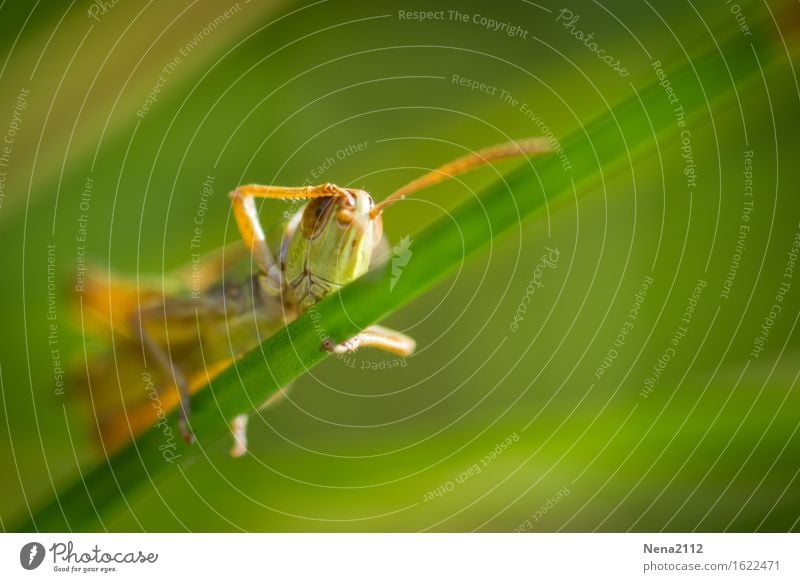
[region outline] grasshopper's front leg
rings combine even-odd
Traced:
[[[240,186],[230,193],[234,214],[239,231],[257,266],[262,275],[261,284],[264,291],[273,296],[283,293],[285,283],[280,264],[275,261],[267,246],[265,236],[259,220],[254,198],[291,199],[308,199],[324,197],[334,197],[351,198],[350,192],[333,184],[328,183],[316,186],[292,187],[249,185]],[[249,415],[241,414],[234,418],[230,425],[234,441],[230,454],[235,457],[243,456],[247,451],[247,437],[246,433]],[[286,386],[269,398],[259,409],[264,409],[274,405],[284,399],[290,387]],[[296,228],[300,216],[300,212],[291,222],[286,236],[291,236]],[[285,253],[286,240],[280,250]]]
[[[371,325],[355,336],[339,344],[335,344],[329,341],[323,343],[322,348],[332,354],[342,354],[355,352],[361,347],[370,347],[378,349],[403,357],[408,357],[415,351],[416,343],[414,339],[397,331],[378,325]],[[376,245],[372,257],[370,268],[387,263],[391,255],[392,249],[386,237],[382,236]]]
[[[413,353],[417,343],[409,336],[382,326],[371,325],[355,336],[339,344],[334,344],[329,341],[324,342],[322,348],[332,354],[342,354],[355,352],[361,347],[372,347],[403,357],[409,356]]]
[[[362,347],[371,347],[383,350],[402,357],[411,356],[417,343],[411,338],[403,334],[381,326],[374,325],[367,328],[362,332],[340,344],[329,342],[323,343],[323,348],[332,353],[351,353]],[[234,440],[234,444],[230,451],[231,456],[240,457],[247,453],[247,437],[246,432],[249,419],[249,414],[240,414],[231,423],[231,429]],[[285,399],[290,386],[286,386],[272,396],[258,409],[262,410],[271,407]]]

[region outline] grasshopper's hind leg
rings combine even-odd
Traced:
[[[233,446],[230,450],[230,455],[234,457],[242,457],[248,450],[247,430],[250,414],[239,414],[231,423],[231,430],[234,442]],[[257,410],[264,410],[274,406],[285,400],[288,393],[291,388],[292,384],[289,384],[270,396]]]
[[[188,417],[190,410],[190,393],[188,381],[180,368],[173,363],[167,351],[155,341],[145,329],[144,322],[134,316],[130,322],[130,328],[146,351],[155,359],[157,363],[174,381],[180,395],[180,411],[179,426],[183,440],[190,444],[194,442],[194,437],[188,427]],[[143,313],[142,319],[146,318]]]

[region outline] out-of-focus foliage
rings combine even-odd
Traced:
[[[742,2],[736,14],[726,5],[605,6],[581,1],[568,6],[526,3],[459,3],[459,8],[418,4],[329,2],[307,4],[242,2],[140,7],[121,2],[92,19],[85,6],[36,8],[20,1],[1,7],[0,134],[14,129],[0,207],[4,333],[0,337],[3,419],[8,437],[0,443],[0,517],[8,529],[104,458],[93,442],[93,413],[69,385],[58,395],[53,364],[81,366],[85,342],[75,322],[73,280],[81,254],[120,273],[157,275],[237,237],[225,192],[243,182],[298,184],[329,181],[367,188],[376,198],[468,148],[549,132],[561,140],[676,68],[732,38],[748,41],[744,23],[766,33],[773,55],[736,53],[728,67],[763,65],[763,71],[685,119],[686,126],[647,144],[649,156],[602,169],[602,182],[520,227],[386,322],[415,336],[419,353],[395,368],[382,353],[362,351],[350,360],[329,359],[296,382],[290,401],[251,421],[251,457],[230,459],[223,439],[170,479],[121,493],[119,503],[99,516],[97,527],[113,530],[688,530],[785,530],[798,528],[797,355],[798,296],[790,251],[798,233],[797,166],[798,87],[781,34],[765,5]],[[499,177],[489,169],[443,185],[386,212],[385,229],[394,242],[420,230]],[[267,202],[261,212],[265,225],[276,226],[287,207]],[[625,63],[625,77],[599,59],[592,46]],[[419,22],[407,14],[440,9],[442,18]],[[200,193],[210,175],[216,192],[202,209]],[[558,262],[541,266],[548,249],[558,249]],[[697,87],[726,81],[723,77],[696,79]],[[797,11],[780,21],[787,36]],[[663,108],[680,106],[670,102],[666,77]],[[199,225],[200,250],[190,246]]]

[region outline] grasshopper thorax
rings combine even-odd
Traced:
[[[282,268],[289,298],[301,311],[305,311],[318,301],[366,272],[369,266],[373,250],[382,237],[382,220],[380,215],[370,216],[374,203],[370,195],[362,190],[346,189],[342,195],[326,196],[313,199],[302,210],[302,216],[288,243]]]

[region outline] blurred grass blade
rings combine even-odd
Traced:
[[[199,439],[199,445],[182,448],[176,464],[165,463],[158,447],[163,437],[160,431],[152,428],[135,442],[88,473],[21,526],[25,530],[90,530],[102,527],[101,518],[120,506],[123,499],[149,483],[156,488],[160,480],[201,456],[203,448],[228,438],[228,421],[237,414],[251,410],[270,395],[327,357],[320,347],[322,334],[340,342],[398,309],[450,274],[463,260],[521,221],[571,201],[572,191],[626,167],[635,157],[654,152],[657,139],[673,139],[680,135],[673,107],[653,74],[647,76],[647,85],[610,111],[580,129],[560,144],[572,169],[565,172],[562,156],[550,155],[523,166],[504,183],[497,183],[480,196],[461,205],[453,214],[416,235],[414,256],[390,293],[391,270],[387,268],[370,273],[319,304],[312,314],[306,314],[273,336],[217,378],[209,388],[198,393],[193,400],[192,427]],[[759,71],[777,59],[765,25],[753,27],[753,37],[737,37],[684,64],[680,69],[666,72],[686,116],[687,129],[705,120],[688,114],[702,112],[710,99],[739,90],[746,79],[759,79]]]
[[[0,111],[11,111],[20,87],[29,89],[30,97],[24,120],[26,131],[19,133],[14,146],[14,171],[8,174],[7,192],[28,192],[29,181],[33,184],[27,196],[9,196],[3,205],[0,221],[18,220],[24,209],[34,198],[51,194],[62,169],[65,150],[76,159],[91,155],[108,134],[129,126],[163,72],[163,55],[179,56],[197,33],[226,11],[216,2],[175,3],[129,3],[121,2],[103,12],[101,17],[91,17],[86,8],[56,5],[37,11],[35,5],[26,10],[32,18],[18,47],[10,47],[14,54],[36,54],[43,46],[50,48],[35,65],[24,58],[11,58],[2,73],[4,92],[0,93]],[[254,24],[281,10],[282,2],[239,4],[202,42],[192,45],[192,59],[185,58],[169,75],[162,97],[185,91],[187,81],[214,65],[213,57],[247,35]],[[20,25],[8,16],[6,21],[0,20],[0,31],[6,43],[21,32],[8,23]],[[120,41],[140,37],[141,43]]]

